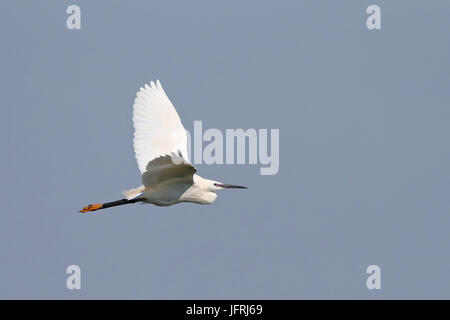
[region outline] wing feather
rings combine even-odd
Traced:
[[[144,186],[147,187],[172,179],[177,179],[181,178],[186,179],[192,183],[193,175],[197,170],[190,164],[183,161],[182,155],[173,153],[172,154],[156,158],[154,160],[150,161],[146,168],[145,172],[142,176],[142,181]]]
[[[153,159],[179,152],[183,155],[185,162],[189,162],[187,150],[187,135],[180,118],[171,102],[167,96],[159,80],[155,82],[151,81],[150,85],[145,84],[137,93],[133,108],[133,124],[135,129],[133,143],[136,157],[139,169],[142,175],[146,172],[147,166]]]

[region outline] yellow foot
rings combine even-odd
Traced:
[[[95,211],[102,208],[103,205],[101,204],[89,204],[89,205],[84,207],[80,212],[84,213],[86,212]]]

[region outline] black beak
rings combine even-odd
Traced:
[[[217,184],[217,186],[225,188],[232,188],[243,189],[247,189],[247,187],[238,185],[226,184]]]

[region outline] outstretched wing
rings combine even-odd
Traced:
[[[167,180],[172,179],[179,178],[186,179],[186,182],[191,183],[193,179],[192,177],[196,170],[192,165],[184,161],[182,156],[179,152],[178,154],[172,153],[172,154],[156,158],[148,163],[146,170],[142,175],[142,182],[145,187],[149,187]]]
[[[158,79],[156,84],[152,81],[138,92],[133,107],[133,122],[135,130],[133,142],[135,154],[140,172],[144,174],[150,161],[156,158],[180,152],[183,156],[185,161],[189,162],[187,151],[187,135],[180,118],[171,102],[167,96]]]

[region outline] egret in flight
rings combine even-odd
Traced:
[[[134,137],[133,142],[135,154],[142,179],[142,185],[134,189],[123,191],[125,198],[120,200],[99,204],[90,204],[79,211],[83,213],[136,202],[151,203],[158,206],[168,206],[182,202],[190,202],[202,204],[212,204],[217,197],[215,191],[230,188],[247,189],[243,186],[228,184],[203,178],[196,174],[196,169],[189,162],[187,150],[187,135],[180,118],[171,102],[167,96],[159,80],[155,82],[151,81],[138,91],[133,108]]]

